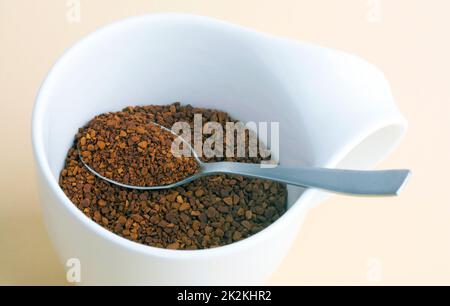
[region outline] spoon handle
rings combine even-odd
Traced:
[[[354,195],[385,196],[393,196],[398,195],[405,184],[410,174],[410,170],[393,170],[371,171],[347,170],[323,168],[305,167],[287,167],[279,166],[268,168],[257,164],[253,164],[229,162],[203,163],[202,174],[206,175],[215,174],[233,174],[251,177],[271,180],[296,186],[316,188],[337,193],[341,193]]]

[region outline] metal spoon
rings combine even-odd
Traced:
[[[78,151],[80,159],[86,168],[95,175],[104,180],[116,185],[127,188],[141,190],[150,190],[167,189],[186,184],[201,177],[220,174],[229,174],[270,180],[291,185],[309,188],[315,188],[331,192],[353,195],[368,196],[394,196],[398,195],[404,186],[410,174],[410,170],[393,170],[371,171],[350,170],[323,168],[301,166],[297,167],[289,167],[277,165],[276,167],[262,167],[258,164],[231,162],[213,162],[207,163],[201,162],[195,150],[185,141],[199,165],[199,171],[195,174],[175,183],[161,186],[134,186],[121,183],[108,178],[101,175],[84,162],[79,149]],[[160,127],[171,132],[171,130],[161,126]]]

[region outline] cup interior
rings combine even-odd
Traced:
[[[275,121],[280,122],[280,163],[287,159],[302,161],[304,155],[311,154],[302,141],[303,137],[297,109],[281,84],[258,57],[248,39],[224,28],[206,27],[202,24],[192,23],[179,25],[162,21],[154,22],[139,18],[134,21],[109,27],[90,36],[74,47],[57,63],[46,82],[45,98],[41,101],[44,117],[38,135],[42,137],[46,160],[56,181],[63,166],[66,154],[72,143],[78,128],[84,125],[97,114],[119,110],[130,105],[167,104],[177,101],[195,106],[219,109],[244,122]],[[289,204],[293,204],[301,196],[302,188],[290,188]]]

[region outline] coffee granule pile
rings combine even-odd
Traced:
[[[158,125],[154,124],[151,116],[144,112],[137,112],[123,111],[121,112],[101,114],[89,122],[77,135],[77,145],[83,161],[91,168],[102,176],[123,184],[134,186],[159,186],[168,185],[182,180],[198,171],[199,166],[194,157],[185,156],[175,157],[171,151],[171,146],[176,136],[172,133]]]
[[[165,190],[145,191],[123,188],[107,182],[95,176],[85,168],[80,159],[77,149],[78,142],[86,148],[82,150],[94,152],[104,146],[99,141],[105,142],[104,150],[108,145],[117,146],[124,140],[120,134],[122,123],[110,122],[111,126],[104,130],[91,127],[95,125],[92,120],[86,127],[80,129],[67,155],[64,167],[60,174],[59,183],[66,195],[85,215],[112,232],[136,242],[156,247],[172,249],[201,249],[222,246],[248,237],[260,231],[278,219],[286,210],[287,191],[285,185],[265,180],[226,175],[208,176],[179,187]],[[127,107],[123,110],[121,115],[131,118],[141,118],[141,122],[130,121],[135,128],[130,129],[131,134],[141,135],[136,128],[144,123],[155,122],[170,129],[175,122],[182,121],[187,122],[193,126],[194,114],[202,114],[204,122],[212,121],[221,123],[225,128],[226,122],[237,122],[224,112],[175,104],[160,106]],[[215,157],[210,159],[202,158],[203,162],[214,161],[260,162],[262,158],[221,158]],[[109,134],[104,140],[97,139],[81,144],[81,139],[89,134],[92,139],[102,133]],[[113,114],[99,116],[105,120],[99,125],[108,124],[109,117],[116,119]],[[117,171],[120,167],[111,165],[111,170]],[[124,167],[129,166],[123,155]],[[142,171],[136,163],[135,171]],[[94,146],[94,151],[87,147],[90,144]],[[209,136],[203,134],[203,141]],[[94,136],[90,133],[95,130]]]

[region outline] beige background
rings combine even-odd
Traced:
[[[66,0],[0,0],[0,153],[0,284],[65,284],[65,272],[59,264],[45,232],[41,219],[34,174],[30,140],[30,116],[35,95],[48,70],[63,51],[83,36],[108,23],[131,15],[168,11],[186,12],[215,17],[259,30],[344,50],[361,55],[381,68],[391,82],[393,91],[400,108],[411,124],[408,133],[400,147],[379,167],[407,167],[413,169],[413,178],[400,198],[374,199],[335,196],[311,212],[291,251],[271,280],[270,284],[435,284],[450,283],[450,194],[448,185],[450,169],[450,102],[449,79],[450,63],[449,20],[450,4],[449,0],[283,0],[86,0],[81,0],[81,19],[79,23],[70,22]]]

